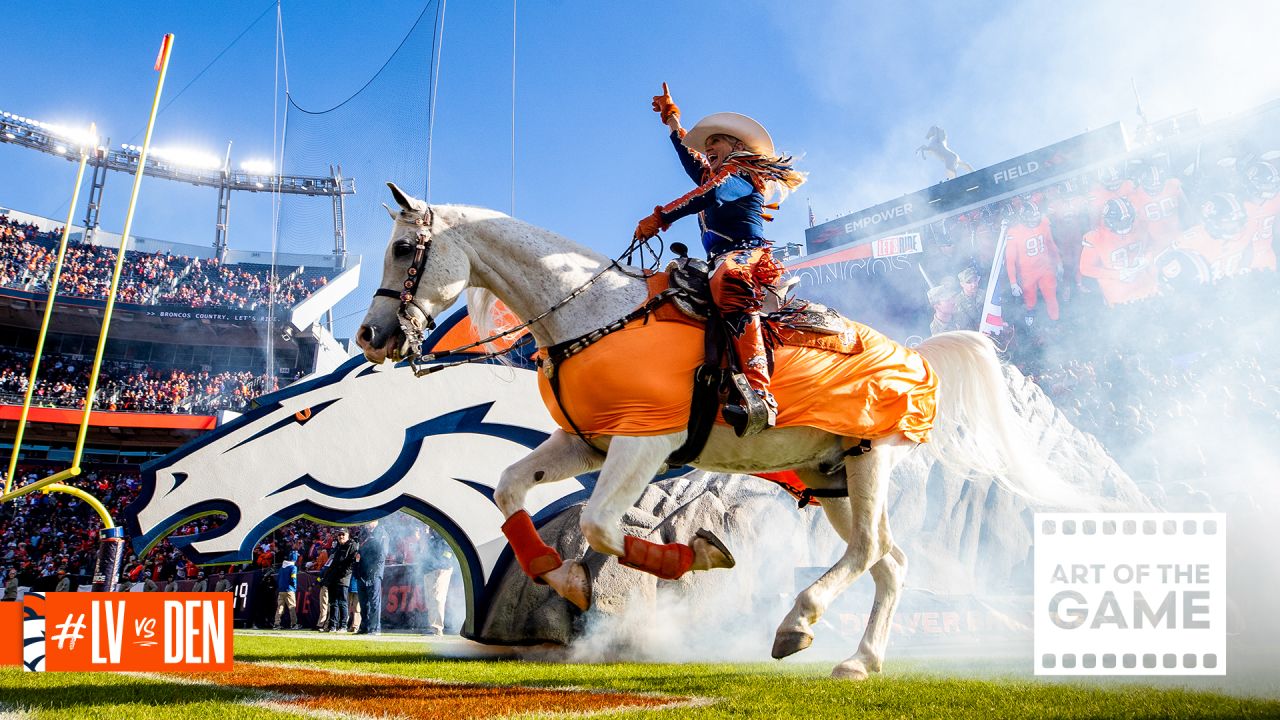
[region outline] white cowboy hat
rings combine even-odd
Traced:
[[[742,114],[730,112],[722,112],[709,115],[698,122],[687,133],[682,141],[685,146],[700,153],[704,152],[706,141],[711,135],[722,134],[739,139],[753,152],[769,156],[775,155],[774,145],[767,131],[759,122]]]

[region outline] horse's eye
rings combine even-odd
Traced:
[[[400,242],[402,243],[396,243],[393,248],[393,256],[396,258],[403,258],[409,255],[413,252],[413,246],[407,243]]]

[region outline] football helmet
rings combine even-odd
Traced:
[[[1098,170],[1098,179],[1104,188],[1114,191],[1119,189],[1123,184],[1126,179],[1123,166],[1116,164],[1110,164],[1103,167]]]
[[[1107,228],[1118,234],[1127,234],[1133,229],[1135,218],[1135,211],[1128,199],[1120,197],[1108,200],[1103,210],[1102,219]]]
[[[1260,200],[1268,200],[1280,192],[1280,173],[1272,163],[1264,160],[1259,160],[1251,163],[1245,168],[1245,177],[1246,183],[1252,194]]]
[[[1144,190],[1149,194],[1154,195],[1162,191],[1166,181],[1166,175],[1164,170],[1158,166],[1153,164],[1147,164],[1142,170],[1139,175],[1139,183]]]
[[[1038,206],[1032,202],[1024,202],[1019,212],[1019,216],[1024,225],[1033,228],[1039,225],[1042,220],[1042,214]]]
[[[1247,219],[1247,215],[1238,199],[1231,193],[1219,192],[1212,194],[1201,203],[1200,210],[1204,226],[1211,236],[1218,239],[1224,239],[1234,237],[1243,229]]]

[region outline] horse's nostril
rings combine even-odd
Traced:
[[[367,325],[362,325],[359,330],[358,335],[358,339],[368,343],[372,342],[374,334],[374,327]]]

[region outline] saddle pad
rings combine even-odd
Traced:
[[[936,377],[922,356],[864,325],[850,321],[849,333],[824,338],[842,338],[843,347],[857,348],[856,354],[804,345],[784,345],[776,348],[772,390],[779,403],[778,427],[809,426],[851,438],[874,439],[900,432],[915,442],[926,442],[935,416]],[[702,325],[680,320],[665,320],[657,313],[647,320],[637,320],[561,363],[555,370],[560,374],[561,404],[586,435],[619,435],[642,436],[666,434],[684,429],[688,423],[694,371],[704,360]],[[539,388],[544,402],[558,426],[573,433],[552,393],[545,373],[539,372]]]

